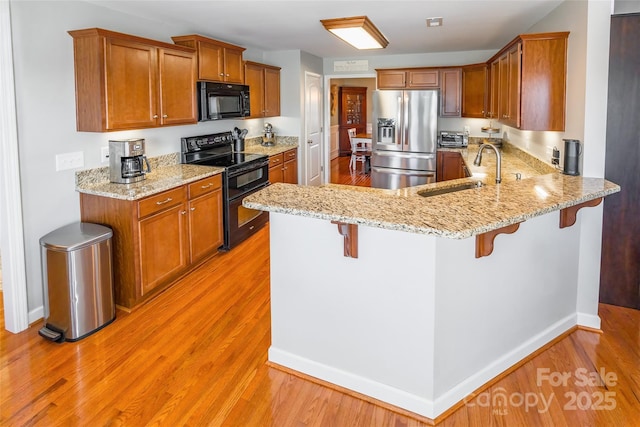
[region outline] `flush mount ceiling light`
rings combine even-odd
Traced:
[[[441,17],[434,17],[432,18],[428,18],[426,19],[427,27],[438,27],[442,26],[443,22],[443,18]]]
[[[358,49],[376,49],[385,48],[389,42],[383,35],[366,16],[357,16],[355,17],[328,19],[320,21],[326,29],[335,35]]]

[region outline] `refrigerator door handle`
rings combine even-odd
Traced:
[[[395,129],[395,143],[402,149],[404,145],[404,139],[403,134],[404,136],[403,121],[403,91],[397,98],[397,119]]]
[[[413,176],[418,176],[435,177],[435,172],[431,171],[407,170],[404,169],[386,168],[377,167],[373,166],[371,170],[377,173],[388,174],[400,175]]]
[[[402,127],[403,125],[402,134],[403,132],[402,141],[402,149],[403,151],[408,149],[409,139],[409,131],[410,127],[409,118],[409,95],[405,90],[403,93],[403,108]]]

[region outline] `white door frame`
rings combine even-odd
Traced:
[[[309,71],[305,71],[305,77],[304,81],[305,95],[304,103],[305,107],[304,116],[304,136],[302,144],[304,147],[304,160],[305,164],[303,169],[305,172],[304,181],[305,185],[308,185],[309,172],[308,168],[308,164],[310,156],[307,140],[308,132],[308,112],[306,108],[307,104],[307,86],[308,76],[317,77],[320,85],[324,84],[320,74],[314,73]],[[320,120],[321,132],[319,144],[320,150],[320,163],[321,171],[320,176],[321,184],[326,183],[324,172],[327,168],[325,152],[328,151],[324,135],[328,134],[323,126],[323,120],[321,116]],[[321,97],[324,93],[324,87],[321,86],[320,90]],[[319,110],[319,114],[323,115],[324,111],[321,106]],[[320,101],[324,103],[324,99],[322,97]]]
[[[331,182],[331,169],[330,148],[331,144],[330,139],[331,135],[329,130],[331,126],[330,97],[331,96],[330,83],[330,79],[369,78],[377,78],[377,73],[367,73],[365,74],[348,74],[324,75],[324,87],[323,91],[324,97],[324,118],[323,147],[325,147],[323,154],[325,167],[323,180],[326,184]]]
[[[15,334],[28,328],[28,312],[23,225],[18,146],[15,88],[13,65],[11,23],[9,2],[0,1],[0,149],[0,203],[0,249],[2,256],[2,282],[5,319],[5,329]]]

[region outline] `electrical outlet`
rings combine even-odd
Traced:
[[[559,150],[555,147],[553,147],[552,154],[551,162],[553,165],[557,165],[559,164],[560,154]]]
[[[467,135],[471,134],[470,133],[470,126],[464,126],[464,133]]]
[[[109,162],[109,147],[107,146],[105,147],[101,147],[101,153],[100,157],[101,163],[105,163]]]
[[[79,151],[81,152],[76,152],[60,154],[56,155],[55,159],[56,161],[56,171],[59,171],[71,169],[80,168],[84,166],[84,161],[83,152]]]

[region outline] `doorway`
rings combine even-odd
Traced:
[[[327,88],[327,100],[325,110],[325,128],[329,130],[327,137],[326,164],[331,166],[326,169],[325,174],[325,182],[362,186],[370,186],[370,176],[359,176],[349,169],[349,156],[340,156],[340,147],[339,121],[338,116],[339,110],[338,101],[339,103],[338,94],[340,87],[367,87],[367,109],[366,113],[367,121],[367,130],[370,134],[371,127],[372,107],[373,109],[372,99],[373,93],[376,89],[376,75],[345,75],[335,76],[336,75],[325,76],[325,88]]]

